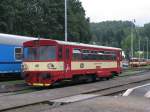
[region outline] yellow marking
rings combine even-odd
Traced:
[[[97,67],[100,68],[116,68],[117,66],[117,62],[116,61],[114,62],[72,62],[71,64],[71,68],[72,70],[76,70],[89,69],[96,69]],[[84,67],[81,67],[81,63],[82,65]]]
[[[50,86],[52,84],[44,84],[44,86]]]
[[[23,65],[27,66],[25,67],[27,68],[23,71],[63,71],[64,69],[64,63],[62,62],[23,62]]]
[[[46,86],[50,86],[52,84],[48,84],[38,83],[34,83],[31,85],[36,86],[43,86],[41,87]]]
[[[44,84],[40,83],[34,83],[31,85],[36,86],[44,86]]]

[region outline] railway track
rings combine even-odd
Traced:
[[[7,95],[20,94],[30,92],[39,91],[44,89],[40,88],[33,88],[29,86],[23,81],[19,82],[20,83],[15,83],[12,81],[14,84],[11,84],[11,81],[8,82],[10,84],[7,84],[7,82],[2,82],[1,84],[0,82],[0,97],[5,95],[9,96]],[[129,73],[127,72],[125,72],[119,76],[120,77],[126,77],[134,75],[136,76],[138,75],[142,75],[150,70],[148,69],[142,69],[142,71],[136,70],[133,71]],[[77,84],[73,83],[65,84],[67,83],[63,83],[61,84],[60,84],[56,86],[51,87],[50,89],[62,87],[74,86],[79,84],[79,83]],[[85,84],[81,82],[80,84]],[[118,78],[119,77],[114,77],[114,78]],[[48,89],[50,88],[45,88]],[[112,78],[111,80],[113,80]]]
[[[144,81],[138,82],[141,84],[133,84],[133,83],[131,84],[115,87],[107,89],[95,91],[93,91],[86,93],[81,94],[67,97],[51,100],[44,101],[31,104],[27,105],[23,105],[23,106],[16,107],[9,109],[2,110],[2,112],[20,112],[18,111],[27,112],[34,112],[48,110],[55,108],[73,103],[74,103],[87,100],[92,99],[98,97],[112,95],[116,95],[116,92],[118,96],[118,93],[121,93],[130,87],[132,87],[143,84],[148,83],[150,82],[150,80],[146,80],[148,81]]]
[[[59,106],[74,102],[77,102],[90,99],[92,98],[110,95],[115,95],[119,93],[121,93],[127,89],[132,87],[137,86],[148,83],[150,82],[150,72],[148,72],[143,75],[133,76],[122,79],[123,78],[116,78],[116,79],[102,82],[98,82],[90,84],[83,85],[79,85],[71,87],[62,88],[49,90],[45,90],[32,93],[16,95],[5,97],[0,97],[0,101],[4,102],[8,101],[10,102],[5,105],[5,103],[0,104],[0,111],[5,112],[11,112],[15,111],[24,110],[24,112],[32,110],[32,112],[36,111],[37,107],[41,107],[41,109],[54,108],[59,107]],[[13,100],[15,100],[15,104],[14,104]]]

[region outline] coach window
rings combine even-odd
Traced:
[[[71,60],[81,60],[81,53],[80,49],[74,49],[73,52],[73,59]]]
[[[22,53],[22,48],[20,47],[16,47],[15,50],[15,60],[22,60],[23,52]]]

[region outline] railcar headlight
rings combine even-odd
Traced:
[[[55,69],[55,68],[54,64],[50,63],[48,65],[47,63],[47,68],[50,69]]]
[[[28,70],[28,68],[27,64],[22,64],[22,70],[24,71]]]

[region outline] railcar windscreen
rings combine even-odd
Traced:
[[[56,59],[56,46],[42,46],[38,47],[25,47],[24,50],[24,60],[32,61],[33,60],[43,60],[41,61],[46,60],[52,60]]]

